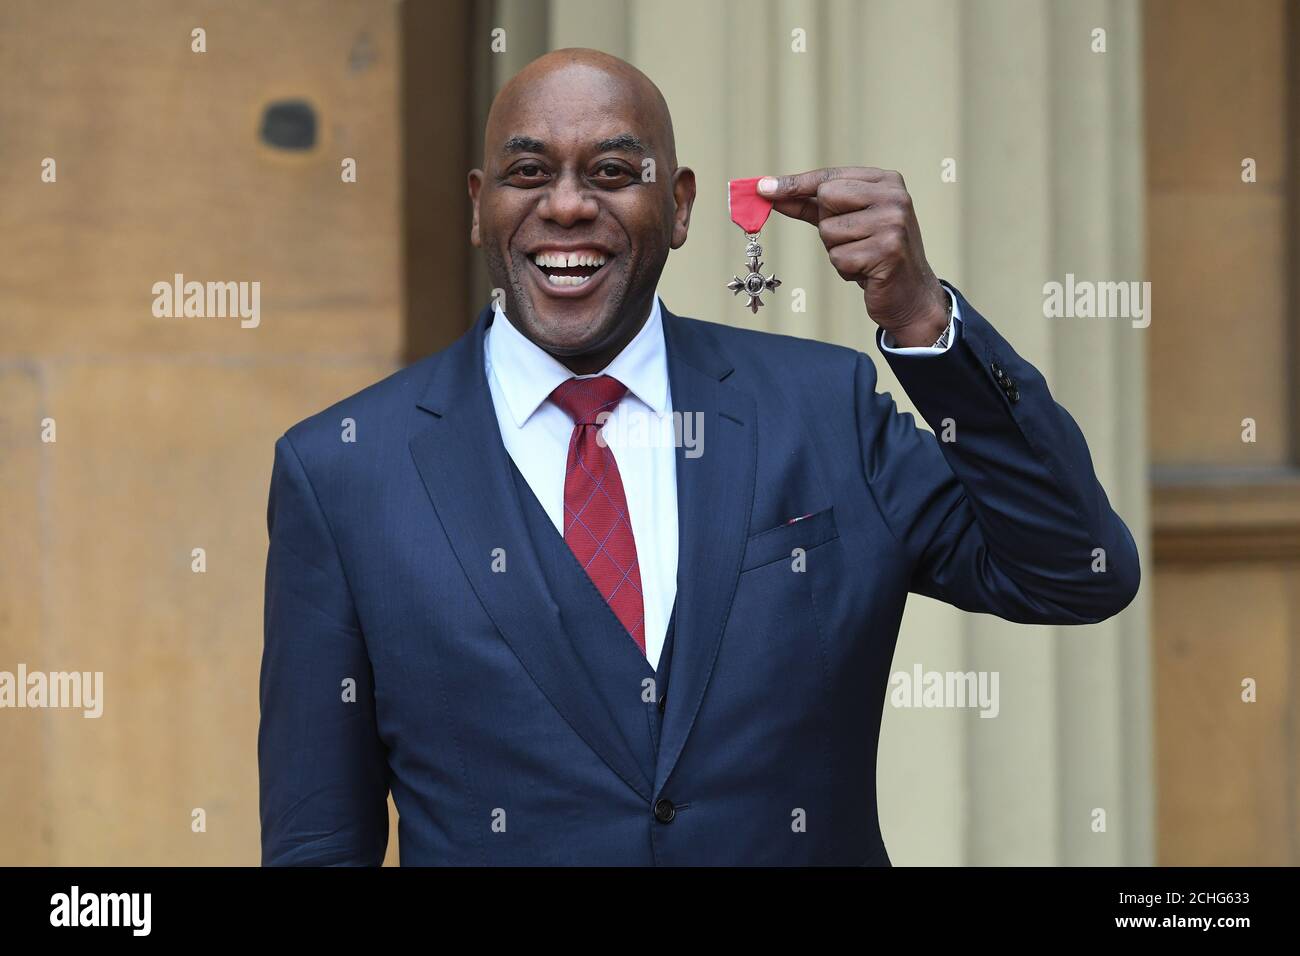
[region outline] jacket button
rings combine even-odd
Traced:
[[[1007,396],[1011,403],[1016,404],[1019,400],[1019,394],[1017,386],[1013,383],[1008,383],[1006,390]]]
[[[1007,378],[1005,371],[999,363],[995,361],[990,364],[990,369],[995,380],[1001,385]]]
[[[657,707],[658,711],[661,715],[665,713],[666,709],[666,693],[659,696],[657,703]]]
[[[653,812],[656,820],[663,824],[670,823],[675,817],[676,810],[672,802],[665,798],[661,798],[655,803]]]

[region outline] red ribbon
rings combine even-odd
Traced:
[[[745,179],[738,179],[729,181],[729,208],[732,221],[748,234],[755,234],[759,232],[769,217],[774,202],[761,196],[757,192],[758,177]]]

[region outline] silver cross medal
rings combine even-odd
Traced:
[[[749,296],[748,308],[755,314],[763,304],[760,295],[765,291],[773,291],[782,284],[774,273],[770,276],[765,276],[761,273],[764,263],[760,260],[764,252],[758,242],[758,233],[747,234],[748,243],[746,253],[748,273],[744,279],[736,276],[726,285],[735,295],[743,291]]]

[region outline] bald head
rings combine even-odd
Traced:
[[[675,141],[671,117],[667,103],[658,87],[640,70],[623,60],[598,50],[583,48],[565,48],[548,53],[532,61],[504,85],[493,101],[485,128],[485,169],[487,165],[487,153],[495,143],[499,144],[518,134],[506,127],[522,108],[525,112],[547,91],[597,88],[604,94],[600,99],[634,105],[636,113],[653,138],[653,142],[642,145],[652,150],[669,172],[676,167]],[[599,101],[589,104],[592,109],[600,108]]]
[[[658,281],[670,251],[685,243],[695,191],[694,172],[677,164],[671,118],[663,94],[643,73],[622,60],[594,50],[564,48],[533,61],[505,85],[494,100],[485,129],[483,167],[470,172],[468,186],[474,209],[471,242],[482,249],[495,287],[503,291],[506,317],[521,333],[579,374],[599,370],[629,342],[650,315]]]

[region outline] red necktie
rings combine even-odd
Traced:
[[[636,547],[619,470],[611,449],[598,441],[602,413],[612,413],[628,389],[610,376],[570,380],[557,387],[549,398],[575,422],[569,445],[564,492],[564,537],[569,547],[612,610],[644,655],[645,651],[643,598]]]

